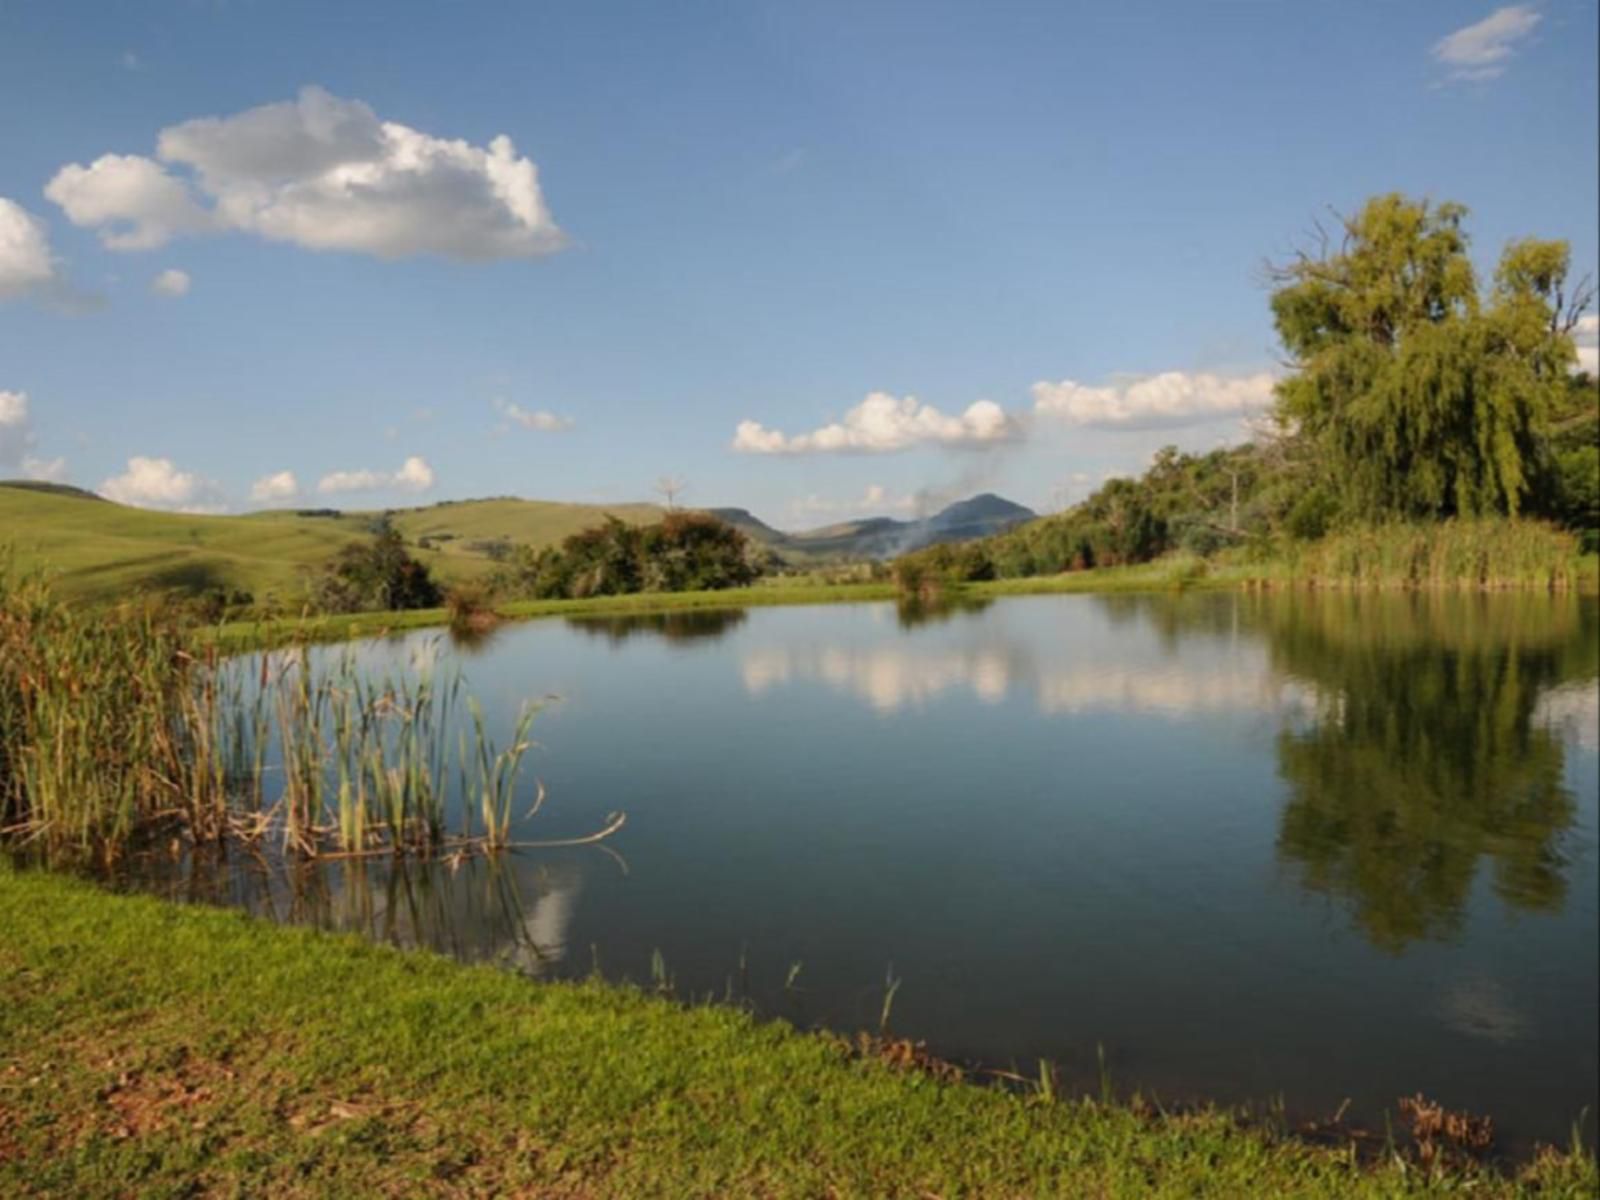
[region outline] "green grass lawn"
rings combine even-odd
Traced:
[[[1592,1196],[1598,1181],[1593,1160],[1546,1157],[1516,1175],[1477,1170],[1436,1176],[1388,1156],[1363,1167],[1345,1149],[1314,1146],[1212,1113],[1172,1116],[1085,1100],[1044,1098],[938,1079],[849,1054],[837,1040],[760,1022],[729,1006],[687,1006],[604,983],[546,983],[313,931],[273,926],[230,912],[109,894],[80,881],[0,866],[0,1193],[7,1196],[376,1195],[725,1196],[1383,1196],[1432,1194]]]

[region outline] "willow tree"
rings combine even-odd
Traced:
[[[1488,294],[1481,294],[1463,225],[1467,210],[1457,203],[1432,204],[1393,194],[1372,199],[1353,217],[1341,219],[1344,234],[1337,248],[1324,232],[1316,249],[1272,268],[1275,327],[1292,360],[1293,373],[1278,384],[1278,417],[1305,441],[1344,511],[1360,519],[1518,513],[1537,487],[1548,416],[1563,394],[1575,350],[1571,333],[1592,292],[1585,284],[1567,295],[1568,249],[1565,242],[1527,239],[1507,246]]]

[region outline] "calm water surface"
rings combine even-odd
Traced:
[[[1452,1106],[1492,1112],[1513,1140],[1562,1139],[1597,1092],[1600,924],[1596,837],[1600,766],[1600,613],[1593,602],[1535,596],[1346,596],[1021,597],[939,615],[873,605],[520,623],[468,648],[430,632],[359,646],[362,660],[386,667],[455,659],[506,739],[519,704],[548,696],[525,775],[545,781],[550,797],[524,837],[581,835],[622,809],[630,820],[607,847],[520,854],[495,871],[320,867],[287,884],[198,872],[167,887],[560,977],[592,970],[648,981],[656,950],[681,993],[747,996],[764,1012],[849,1029],[877,1026],[887,977],[900,980],[892,1026],[948,1055],[1029,1070],[1048,1057],[1077,1085],[1094,1090],[1100,1044],[1116,1085],[1169,1099],[1284,1100],[1293,1114],[1328,1115],[1344,1101],[1371,1122],[1400,1095],[1420,1090]]]

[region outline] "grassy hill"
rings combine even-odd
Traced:
[[[96,601],[146,589],[196,594],[218,588],[248,592],[260,603],[271,597],[291,610],[305,593],[307,579],[344,544],[365,534],[378,513],[325,510],[275,510],[228,516],[191,515],[128,507],[69,486],[0,481],[0,555],[9,552],[18,568],[51,570],[62,595]],[[632,524],[659,521],[663,509],[653,504],[594,505],[493,497],[393,510],[390,517],[412,550],[441,582],[475,578],[493,570],[496,545],[547,546],[612,516]],[[794,533],[780,532],[741,508],[709,510],[777,553],[788,566],[800,568],[889,556],[909,546],[975,536],[1017,523],[1029,511],[987,495],[955,505],[922,522],[872,518]]]
[[[316,515],[278,510],[238,516],[187,515],[122,506],[77,489],[0,484],[0,553],[9,552],[17,569],[49,569],[63,595],[85,599],[106,599],[142,589],[198,593],[214,587],[245,590],[261,601],[271,595],[290,607],[304,591],[305,579],[344,544],[363,535],[375,513]],[[503,538],[542,547],[613,514],[627,521],[658,520],[660,510],[650,505],[592,506],[516,500],[489,500],[435,505],[395,512],[395,523],[413,547],[441,581],[469,578],[488,572],[494,563],[473,544]]]
[[[510,498],[496,498],[480,500],[443,502],[425,507],[394,511],[393,522],[408,541],[432,549],[445,574],[480,572],[491,543],[506,542],[541,547],[554,543],[612,516],[629,523],[648,524],[660,520],[663,511],[656,505],[644,503],[603,506]]]

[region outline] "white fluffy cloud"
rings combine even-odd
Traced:
[[[1492,79],[1503,73],[1517,44],[1530,35],[1541,20],[1541,15],[1530,5],[1516,5],[1499,8],[1481,21],[1458,30],[1439,40],[1431,49],[1434,59],[1449,68],[1451,79],[1470,81]]]
[[[159,273],[151,282],[151,291],[155,294],[173,298],[182,297],[189,292],[192,281],[188,273],[179,269],[169,268]]]
[[[496,399],[493,406],[507,421],[531,430],[542,432],[562,432],[573,429],[575,422],[570,418],[543,410],[527,410],[516,404],[502,399]]]
[[[298,480],[291,470],[283,470],[258,478],[252,485],[250,495],[253,501],[265,503],[281,502],[292,499],[297,496],[299,489]]]
[[[221,488],[218,484],[195,473],[178,469],[170,459],[134,456],[129,458],[125,472],[104,481],[99,488],[101,494],[112,501],[133,506],[174,510],[189,513],[215,513],[224,511],[226,507]]]
[[[789,435],[748,419],[738,424],[732,445],[736,451],[761,454],[878,453],[898,451],[920,445],[971,447],[991,445],[1014,439],[1021,433],[1017,422],[992,400],[978,400],[957,416],[947,414],[910,396],[900,398],[876,391],[844,414],[843,419],[807,433]]]
[[[464,141],[437,138],[398,123],[380,121],[370,107],[310,85],[291,101],[263,105],[229,117],[193,119],[160,131],[157,157],[106,155],[88,166],[66,165],[45,189],[75,223],[100,229],[103,242],[112,249],[146,249],[163,244],[174,235],[211,229],[242,231],[316,250],[350,251],[389,258],[431,253],[466,260],[524,257],[554,252],[566,243],[544,202],[536,166],[502,134],[482,147]]]
[[[364,469],[332,472],[324,476],[317,485],[317,491],[326,494],[344,492],[389,490],[419,492],[428,490],[434,485],[435,475],[429,464],[418,455],[407,458],[399,469],[393,472],[387,472]]]
[[[1035,383],[1032,389],[1036,414],[1063,419],[1075,425],[1130,429],[1178,427],[1233,416],[1245,416],[1262,411],[1272,403],[1274,378],[1268,371],[1240,377],[1171,371],[1105,386],[1089,386],[1069,380]]]
[[[1589,314],[1580,318],[1572,333],[1577,349],[1577,358],[1576,369],[1587,372],[1593,376],[1600,375],[1600,315]]]
[[[99,228],[101,243],[114,250],[144,250],[163,245],[176,234],[201,231],[211,227],[213,219],[195,200],[185,182],[168,174],[160,164],[143,156],[106,154],[86,167],[75,163],[62,168],[45,187],[46,196],[60,206],[75,225]]]
[[[0,301],[46,290],[58,282],[57,266],[50,247],[44,223],[12,200],[0,196]]]

